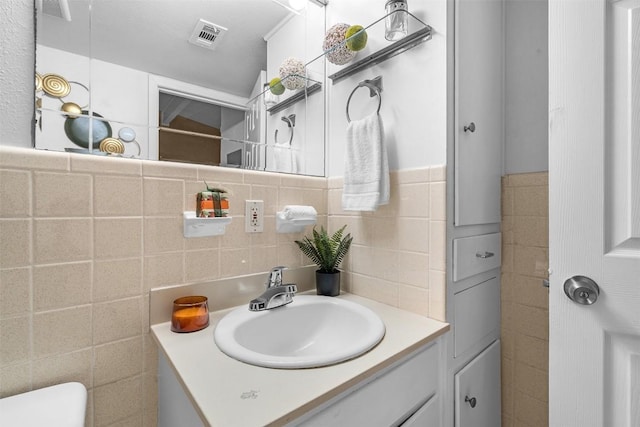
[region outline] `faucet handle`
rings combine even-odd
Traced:
[[[281,286],[282,284],[282,272],[287,269],[289,268],[285,266],[278,266],[272,268],[270,274],[269,273],[269,278],[266,284],[268,288],[275,286]]]

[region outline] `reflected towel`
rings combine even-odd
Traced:
[[[347,128],[347,138],[344,173],[344,185],[342,199],[343,210],[350,211],[375,211],[378,206],[388,204],[390,195],[389,184],[389,172],[387,152],[384,142],[381,119],[378,113],[374,113],[369,116],[359,120],[351,121]]]
[[[283,144],[278,144],[274,144],[273,153],[274,157],[275,171],[279,172],[290,173],[296,173],[298,172],[296,155],[293,150],[291,146],[287,143]]]

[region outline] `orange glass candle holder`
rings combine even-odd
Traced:
[[[173,307],[171,323],[171,330],[178,333],[193,332],[206,328],[209,324],[209,318],[208,299],[204,296],[187,296],[176,299],[173,303]]]

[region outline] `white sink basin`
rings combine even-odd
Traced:
[[[298,295],[290,304],[270,310],[255,312],[249,311],[247,307],[240,307],[230,312],[219,321],[214,332],[214,339],[221,351],[233,358],[249,364],[266,367],[294,369],[327,366],[360,356],[380,342],[385,333],[385,327],[381,319],[371,310],[358,304],[338,298],[307,295]]]

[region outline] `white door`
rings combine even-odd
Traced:
[[[550,366],[549,425],[554,427],[589,426],[640,427],[640,0],[551,0],[549,4],[550,212]],[[600,295],[594,305],[582,305],[570,300],[563,291],[565,280],[576,275],[588,276],[600,286]],[[578,298],[587,296],[588,292],[578,291]]]

